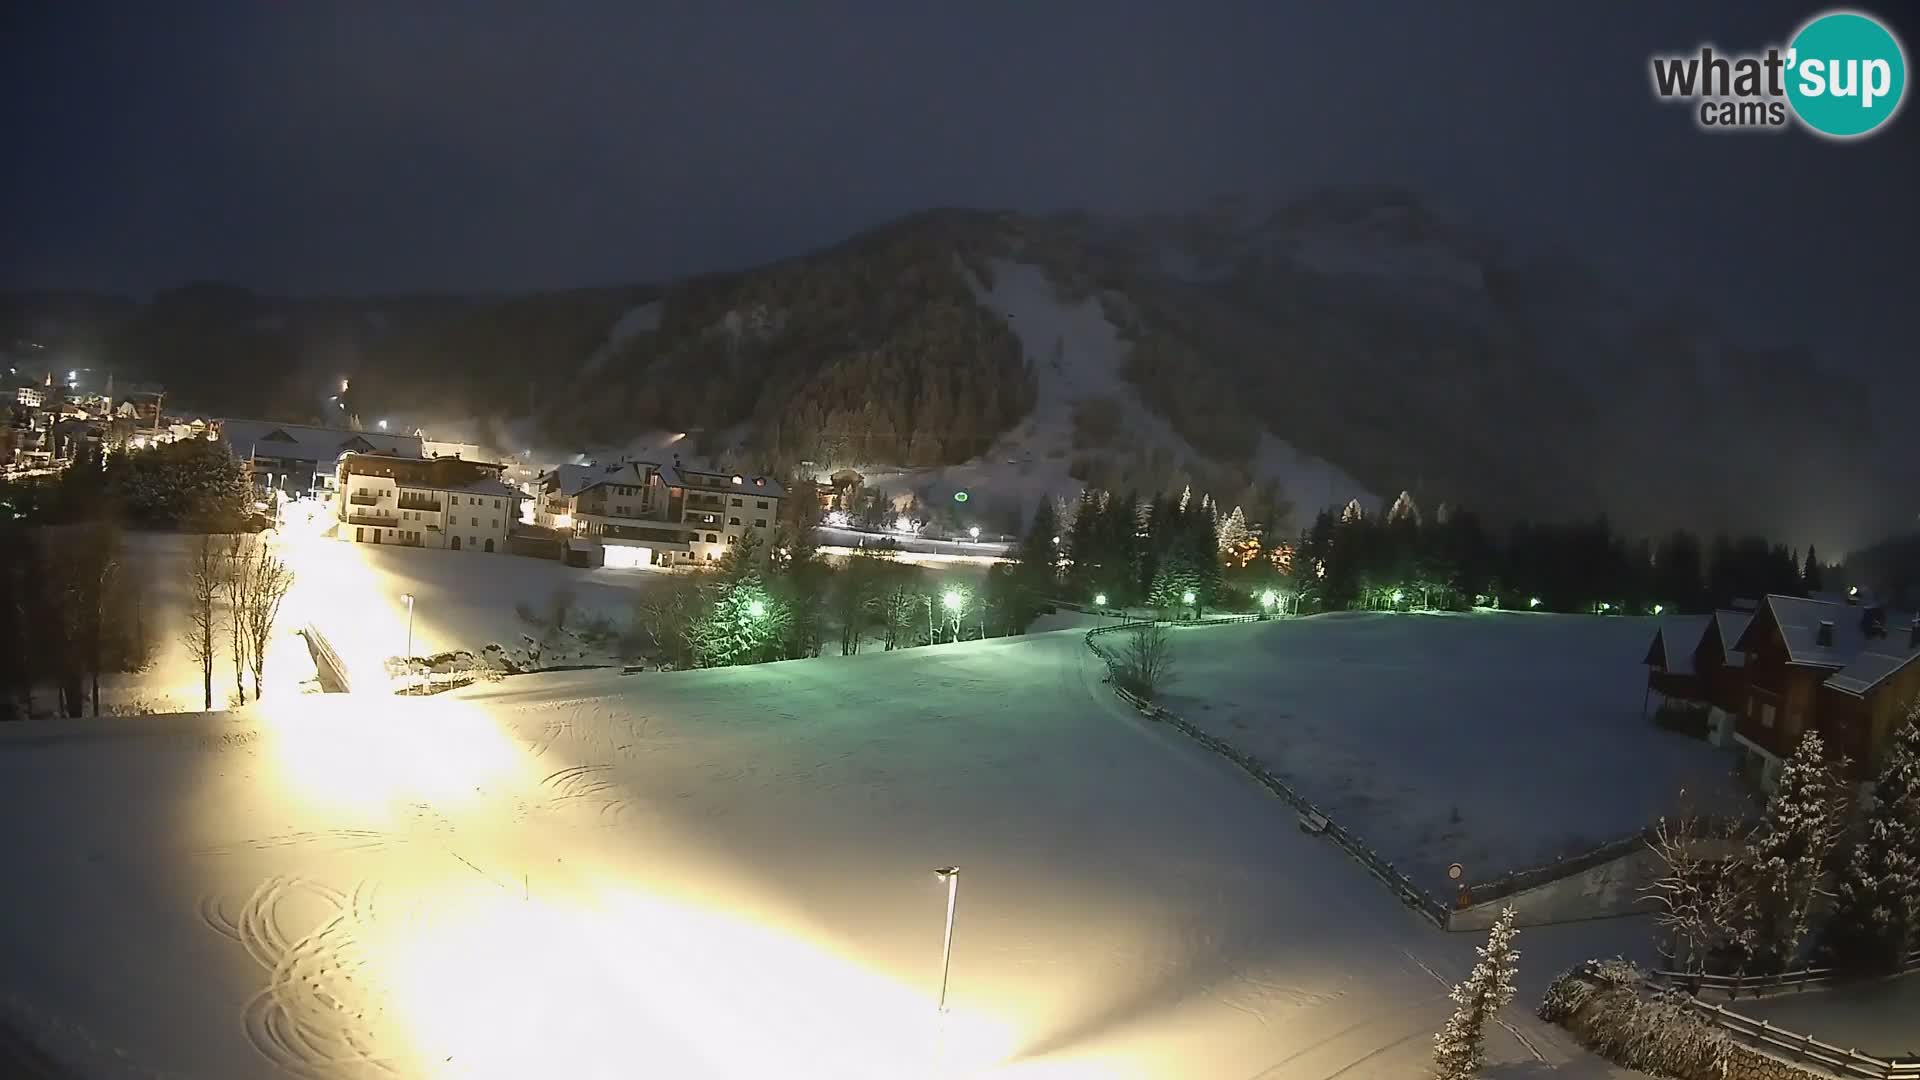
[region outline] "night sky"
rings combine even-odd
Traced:
[[[1914,264],[1920,123],[1911,103],[1882,135],[1847,145],[1799,133],[1704,136],[1681,107],[1656,105],[1648,89],[1647,56],[1711,43],[1736,50],[1782,41],[1822,4],[1520,3],[911,3],[366,3],[98,4],[14,0],[0,12],[0,286],[93,287],[137,292],[213,278],[271,291],[507,290],[632,282],[750,264],[834,242],[855,230],[925,206],[1178,210],[1224,192],[1286,193],[1321,184],[1376,182],[1410,185],[1442,207],[1529,248],[1569,252],[1647,297],[1696,303],[1737,338],[1807,340],[1840,364],[1893,360],[1920,278]],[[1883,2],[1866,10],[1893,15],[1912,62],[1920,36],[1916,7]]]

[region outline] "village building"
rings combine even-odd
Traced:
[[[337,537],[348,542],[397,545],[486,553],[505,553],[509,532],[519,515],[520,492],[500,479],[505,465],[448,457],[425,459],[393,453],[348,451],[337,461],[333,496]]]
[[[212,422],[218,438],[233,456],[249,464],[255,488],[261,492],[277,491],[293,497],[329,496],[342,455],[349,453],[380,453],[422,459],[422,440],[416,435],[391,434],[242,419],[222,418]]]
[[[562,465],[540,477],[534,523],[568,537],[570,553],[591,564],[613,567],[666,566],[713,563],[749,532],[765,542],[776,527],[786,488],[772,477],[693,466],[676,457],[665,463],[627,458],[617,462]]]

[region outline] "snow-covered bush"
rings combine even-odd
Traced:
[[[1622,959],[1580,965],[1554,980],[1539,1008],[1539,1016],[1573,1031],[1591,1049],[1621,1066],[1684,1080],[1712,1080],[1727,1076],[1733,1047],[1726,1033],[1697,1014],[1679,992],[1655,993],[1650,999],[1642,996],[1644,984],[1638,968]]]

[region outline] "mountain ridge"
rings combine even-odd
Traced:
[[[528,416],[554,443],[615,446],[634,431],[703,429],[760,464],[902,466],[913,483],[939,488],[952,468],[1021,488],[986,467],[1020,446],[1060,464],[1067,481],[1142,488],[1199,480],[1226,500],[1259,499],[1264,483],[1297,474],[1262,464],[1286,453],[1326,465],[1353,483],[1278,493],[1264,501],[1310,509],[1337,486],[1384,497],[1407,487],[1424,502],[1467,502],[1496,517],[1610,514],[1640,528],[1782,529],[1842,548],[1843,514],[1820,505],[1840,478],[1846,501],[1869,506],[1884,445],[1872,431],[1862,384],[1823,367],[1808,350],[1734,346],[1668,310],[1641,308],[1578,264],[1513,254],[1497,240],[1434,213],[1412,192],[1379,188],[1330,190],[1272,206],[1226,199],[1191,213],[1136,216],[930,209],[859,233],[834,246],[761,266],[664,283],[495,297],[436,294],[307,300],[189,291],[157,295],[91,337],[104,361],[210,397],[209,409],[293,414],[322,407],[321,386],[350,375],[362,410],[505,421]],[[1024,333],[990,302],[996,276],[1042,273],[1062,320],[1092,302],[1113,330],[1112,355],[1079,359],[1120,375],[1065,411],[1068,432],[1012,438],[1045,398],[1051,346]],[[254,395],[233,394],[233,375],[265,372],[272,386]],[[1126,427],[1151,428],[1143,416],[1165,422],[1154,446],[1128,445]],[[262,310],[282,313],[283,328],[260,323]]]

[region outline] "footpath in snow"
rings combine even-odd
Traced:
[[[1399,1080],[1423,1074],[1448,983],[1467,971],[1471,938],[1436,933],[1235,770],[1117,703],[1077,631],[888,653],[701,672],[528,676],[421,700],[353,694],[298,697],[226,715],[157,718],[133,737],[111,727],[24,725],[0,735],[0,812],[40,826],[0,831],[11,915],[0,931],[0,1003],[14,1027],[94,1076],[490,1076],[1224,1078]],[[1490,1040],[1497,1076],[1619,1077],[1516,1008]],[[948,1017],[935,1024],[944,894],[933,867],[962,867]],[[1523,1006],[1583,943],[1544,933],[1523,965]]]

